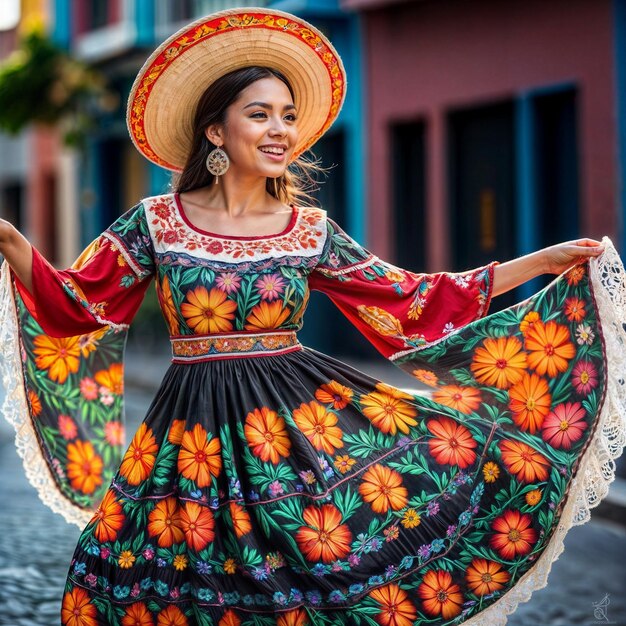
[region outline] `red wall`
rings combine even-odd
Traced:
[[[575,82],[579,90],[579,123],[581,230],[586,236],[617,235],[617,156],[614,84],[612,3],[608,0],[491,0],[466,2],[449,0],[396,5],[364,13],[366,85],[368,89],[370,157],[369,167],[370,195],[370,245],[384,258],[393,258],[390,230],[390,199],[388,127],[389,122],[422,117],[427,121],[428,256],[430,272],[448,267],[450,258],[447,227],[445,116],[449,109],[513,97],[520,91],[561,82]]]

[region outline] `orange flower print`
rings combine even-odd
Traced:
[[[390,312],[382,308],[374,306],[358,305],[357,310],[359,317],[381,335],[399,338],[405,337],[401,322]]]
[[[265,462],[269,461],[274,464],[278,463],[281,457],[289,457],[291,442],[285,427],[285,420],[274,411],[266,407],[260,409],[256,409],[248,414],[245,421],[244,432],[247,441],[253,453]]]
[[[115,541],[118,533],[124,524],[125,518],[122,509],[122,505],[117,501],[115,492],[109,489],[105,495],[90,522],[95,522],[94,530],[94,534],[97,540],[102,543]]]
[[[533,369],[542,377],[545,373],[551,378],[555,377],[558,373],[566,371],[570,360],[575,356],[576,350],[574,345],[570,340],[570,336],[568,328],[553,321],[545,323],[540,322],[527,332],[525,340],[525,347],[528,352],[528,366]]]
[[[66,381],[69,375],[77,372],[79,367],[80,359],[80,352],[79,337],[56,338],[45,335],[37,335],[33,341],[36,367],[41,370],[47,370],[49,378],[53,381],[62,384]]]
[[[204,286],[198,286],[194,290],[187,292],[185,299],[180,309],[182,314],[190,328],[197,334],[203,335],[227,332],[233,329],[231,320],[235,319],[236,302],[227,299],[227,294],[214,287],[209,293]]]
[[[439,403],[452,408],[464,414],[469,414],[476,410],[481,405],[481,398],[480,391],[472,387],[463,387],[455,385],[446,385],[438,388],[433,394],[433,400]]]
[[[537,533],[531,526],[532,522],[532,518],[530,514],[523,514],[519,511],[515,510],[507,510],[504,514],[496,518],[491,525],[494,532],[490,539],[490,547],[497,551],[502,558],[510,561],[517,557],[526,555],[530,552],[538,537]]]
[[[157,621],[157,626],[188,626],[188,621],[186,617],[179,608],[173,605],[169,605],[158,614]]]
[[[102,459],[95,451],[91,443],[78,440],[74,443],[69,443],[67,447],[67,474],[72,488],[86,494],[92,494],[98,486],[102,484],[102,477],[103,463]]]
[[[157,502],[155,508],[149,513],[148,520],[148,532],[151,537],[157,537],[158,545],[163,548],[168,548],[175,544],[182,542],[185,537],[181,516],[181,512],[176,497],[168,497]]]
[[[399,431],[405,434],[409,433],[409,426],[417,426],[417,409],[406,401],[410,396],[398,390],[398,394],[393,393],[394,389],[388,386],[386,390],[377,385],[378,391],[374,391],[361,397],[362,412],[382,433],[395,435]]]
[[[334,454],[336,448],[340,448],[344,445],[342,439],[343,434],[340,428],[336,426],[338,419],[334,413],[327,411],[324,406],[315,401],[302,405],[293,411],[293,417],[294,421],[300,430],[318,451],[322,451],[330,455]]]
[[[544,420],[550,409],[551,397],[547,381],[536,374],[525,373],[522,379],[509,389],[509,407],[512,412],[512,418],[515,424],[522,430],[534,434],[540,429]]]
[[[295,609],[280,614],[276,622],[276,626],[309,626],[310,624],[307,614],[303,609]]]
[[[502,460],[508,471],[515,475],[520,482],[529,483],[545,481],[548,477],[549,461],[541,454],[523,442],[510,441],[503,441],[498,445],[502,454]]]
[[[398,472],[381,464],[376,464],[365,472],[358,490],[364,501],[369,503],[375,513],[386,513],[389,509],[398,510],[406,506],[408,499],[408,492],[406,488],[403,484],[402,477]]]
[[[33,390],[29,389],[27,395],[31,413],[33,417],[37,417],[41,414],[42,410],[42,405],[39,397]]]
[[[333,504],[325,504],[320,507],[311,505],[303,510],[303,518],[305,525],[300,527],[295,536],[296,541],[305,558],[312,562],[320,561],[327,563],[346,557],[350,550],[350,544],[352,540],[352,534],[347,524],[342,524],[341,512]]]
[[[570,286],[575,286],[579,284],[579,283],[585,275],[585,265],[577,265],[571,269],[567,272],[566,277],[567,281]]]
[[[520,332],[525,336],[528,330],[532,328],[535,323],[541,321],[540,314],[536,311],[532,311],[525,315],[520,325]]]
[[[466,468],[474,463],[476,455],[473,449],[477,447],[477,443],[472,437],[468,429],[450,418],[442,416],[437,419],[429,420],[426,427],[435,436],[428,441],[430,453],[438,464],[455,465],[462,469]]]
[[[212,542],[215,536],[214,529],[215,524],[213,514],[211,510],[194,502],[187,502],[183,507],[180,514],[181,527],[185,535],[186,542],[189,547],[197,552],[203,550],[208,544]]]
[[[110,393],[114,395],[122,395],[124,390],[123,377],[123,365],[120,363],[114,363],[106,370],[101,370],[96,373],[94,377],[95,381],[100,387],[104,387]]]
[[[284,306],[282,300],[276,300],[271,302],[263,301],[253,308],[246,320],[245,328],[249,330],[266,330],[279,328],[287,319],[292,311],[288,307]]]
[[[407,593],[396,584],[392,583],[378,588],[367,595],[380,605],[379,613],[374,616],[377,622],[382,626],[412,626],[417,618],[417,611],[416,607],[408,597]]]
[[[181,445],[183,435],[185,431],[185,420],[173,420],[169,429],[167,437],[168,441],[174,445]]]
[[[528,506],[535,506],[541,501],[542,495],[542,490],[538,489],[535,489],[530,491],[525,494],[525,500]]]
[[[577,297],[566,298],[564,308],[564,312],[566,316],[569,321],[578,322],[582,321],[586,314],[585,306],[585,302]]]
[[[334,465],[342,474],[346,473],[356,464],[356,460],[352,458],[347,455],[340,455],[335,458]]]
[[[59,415],[58,420],[58,426],[59,432],[63,438],[69,441],[75,438],[78,434],[78,429],[76,424],[72,418],[68,416],[64,415]]]
[[[423,609],[426,614],[432,617],[442,616],[444,620],[449,620],[459,615],[462,609],[463,597],[459,585],[453,583],[451,574],[442,570],[430,570],[425,575],[416,592],[422,600]]]
[[[328,404],[332,403],[334,409],[339,410],[344,408],[351,402],[353,395],[352,389],[342,385],[336,381],[332,380],[327,384],[323,384],[315,391],[315,397],[321,404]]]
[[[142,423],[135,435],[122,461],[120,468],[120,473],[130,485],[137,485],[146,479],[152,470],[155,460],[155,455],[158,450],[158,445],[151,429],[144,423]]]
[[[246,509],[236,502],[231,502],[229,506],[234,530],[238,539],[250,532],[252,528],[250,517]]]
[[[515,337],[486,338],[481,347],[476,348],[470,368],[476,379],[479,383],[489,386],[494,386],[501,389],[507,389],[513,384],[520,380],[527,366],[527,355],[522,349],[522,343]]]
[[[125,550],[120,553],[118,560],[118,564],[121,569],[128,569],[132,568],[136,560],[136,556],[129,550]]]
[[[241,626],[241,620],[234,610],[228,609],[219,621],[218,626]]]
[[[61,612],[62,622],[63,626],[97,626],[97,611],[95,605],[93,605],[87,592],[81,588],[76,587],[64,594]]]
[[[209,486],[213,477],[217,477],[220,473],[222,467],[221,446],[219,439],[214,437],[209,440],[207,432],[200,424],[196,424],[192,431],[185,431],[182,438],[180,451],[178,459],[178,470],[185,477],[195,482],[197,486],[201,488]]]
[[[143,602],[137,602],[127,607],[124,615],[121,620],[121,626],[154,626],[154,621],[151,613]]]
[[[501,590],[510,579],[510,575],[507,571],[503,570],[502,565],[496,562],[480,558],[474,558],[466,571],[466,577],[467,585],[471,592],[478,596],[488,595]]]
[[[167,275],[164,275],[162,281],[156,283],[158,299],[170,333],[170,335],[175,336],[180,334],[180,327],[178,317],[178,312],[174,303],[173,297],[169,280]]]
[[[425,384],[432,387],[436,386],[438,382],[438,377],[431,371],[423,369],[417,369],[413,370],[412,374],[416,379]]]
[[[124,443],[125,432],[124,427],[122,423],[118,421],[112,421],[106,423],[104,427],[105,440],[112,446],[120,446]]]
[[[495,482],[498,478],[500,474],[500,470],[499,466],[495,463],[490,461],[485,464],[483,468],[483,475],[485,483],[491,483]]]
[[[587,427],[586,419],[586,411],[579,402],[572,403],[568,402],[556,406],[543,423],[542,438],[550,445],[555,448],[569,450],[574,442],[578,441],[582,436]]]

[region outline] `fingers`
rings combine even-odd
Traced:
[[[582,238],[571,242],[575,245],[580,247],[601,248],[603,249],[603,246],[601,242],[594,239],[586,238]]]

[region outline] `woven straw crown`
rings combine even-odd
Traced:
[[[194,116],[199,99],[209,85],[230,71],[252,65],[265,66],[281,71],[291,83],[298,112],[299,141],[291,158],[295,158],[313,145],[327,130],[339,114],[345,95],[346,84],[345,73],[340,57],[326,37],[314,27],[291,14],[269,9],[246,8],[222,11],[200,19],[181,29],[158,47],[147,60],[139,72],[130,92],[127,113],[127,122],[131,138],[138,150],[151,161],[165,168],[176,171],[183,170],[191,148]]]

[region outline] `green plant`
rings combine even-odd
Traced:
[[[107,90],[103,76],[83,63],[72,58],[42,33],[34,31],[22,37],[17,50],[0,65],[0,128],[10,133],[15,134],[31,123],[54,125],[62,123],[66,145],[78,145],[90,123],[89,109],[97,108],[104,110],[111,105],[112,94]]]

